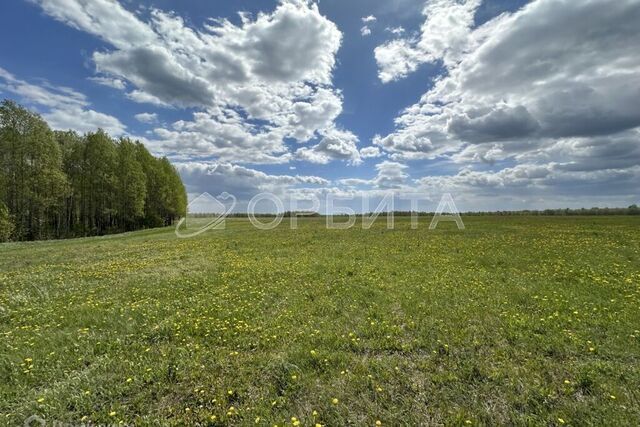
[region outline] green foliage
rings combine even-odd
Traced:
[[[39,239],[51,237],[57,224],[57,213],[61,205],[67,186],[66,178],[61,169],[61,153],[53,134],[46,123],[37,115],[9,101],[4,101],[0,106],[0,160],[2,179],[4,185],[3,200],[14,219],[16,239]]]
[[[46,123],[38,116],[10,101],[4,101],[0,106],[0,198],[6,205],[16,227],[13,233],[16,240],[27,240],[104,234],[170,224],[186,212],[186,194],[179,176],[167,160],[154,158],[142,144],[125,139],[117,141],[101,130],[81,136],[73,132],[51,131]]]
[[[8,210],[4,204],[4,203],[0,202],[0,242],[4,242],[9,240],[13,232],[14,226],[9,215]]]
[[[117,146],[117,168],[119,172],[117,176],[117,189],[119,213],[125,229],[135,229],[144,216],[144,209],[147,192],[146,180],[146,176],[142,167],[136,156],[136,145],[128,139],[121,139]]]

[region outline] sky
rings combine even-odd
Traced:
[[[12,99],[41,114],[53,129],[87,132],[102,128],[113,136],[139,139],[156,155],[168,157],[180,172],[191,200],[202,193],[234,195],[239,211],[257,194],[269,191],[286,201],[296,199],[300,208],[317,196],[323,211],[336,211],[337,201],[358,211],[367,209],[362,200],[374,205],[393,190],[396,210],[409,208],[408,196],[419,197],[419,210],[434,210],[442,195],[449,192],[461,211],[627,206],[640,201],[640,0],[316,0],[137,1],[129,0],[16,0],[0,2],[0,98]]]

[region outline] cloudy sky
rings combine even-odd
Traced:
[[[41,113],[53,128],[85,132],[101,127],[115,136],[130,136],[144,142],[155,154],[168,156],[180,171],[190,194],[231,192],[243,203],[264,190],[289,197],[379,197],[387,191],[423,194],[420,209],[433,210],[442,193],[450,192],[461,211],[561,207],[624,206],[640,202],[640,0],[322,0],[317,2],[301,0],[149,1],[117,0],[14,0],[0,2],[0,97],[13,99]]]

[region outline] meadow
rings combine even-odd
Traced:
[[[425,217],[417,230],[411,230],[408,218],[396,218],[396,229],[388,230],[380,217],[372,229],[326,230],[322,218],[300,220],[298,230],[291,230],[286,222],[274,230],[256,230],[244,219],[228,219],[225,230],[212,230],[191,239],[177,239],[170,228],[101,237],[45,242],[7,243],[0,246],[0,425],[21,425],[33,414],[51,423],[136,425],[381,426],[436,425],[640,425],[640,217],[464,217],[466,231],[444,222],[432,232]]]

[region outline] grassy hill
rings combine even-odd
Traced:
[[[290,230],[285,224],[274,230],[261,232],[242,219],[227,220],[226,230],[213,230],[192,239],[177,239],[170,228],[97,238],[0,245],[0,425],[20,425],[32,414],[51,422],[145,425],[386,425],[640,425],[640,217],[475,217],[465,219],[466,231],[442,222],[437,231],[428,231],[428,219],[421,219],[420,229],[410,230],[408,218],[397,218],[395,230],[386,230],[383,218],[371,229],[325,230],[323,218],[300,220],[299,230]]]

